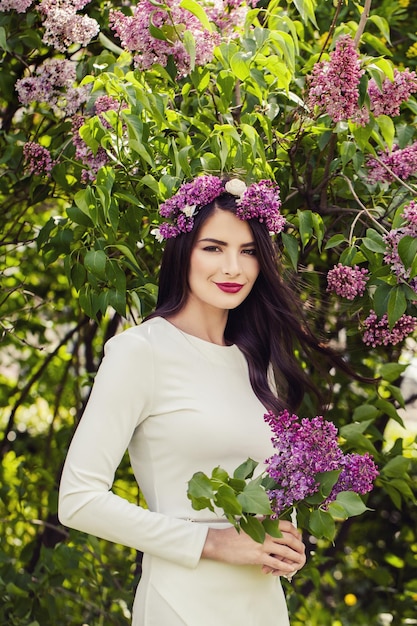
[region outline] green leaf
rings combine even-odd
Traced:
[[[282,233],[281,236],[284,245],[285,251],[288,255],[290,261],[294,269],[297,270],[298,264],[299,253],[298,240],[294,235],[286,233]]]
[[[325,538],[331,541],[334,539],[336,531],[335,523],[330,513],[327,512],[320,509],[313,511],[310,515],[309,519],[309,523],[308,527],[311,533],[317,538]]]
[[[330,249],[335,247],[345,242],[346,240],[345,236],[341,234],[337,234],[333,236],[327,241],[327,242],[324,249]]]
[[[408,366],[407,364],[395,363],[387,363],[381,365],[378,369],[378,373],[385,381],[392,382],[396,381],[398,379]]]
[[[407,235],[407,236],[402,237],[398,243],[398,253],[406,269],[410,268],[416,259],[417,253],[417,237]]]
[[[370,509],[365,505],[360,496],[356,492],[350,491],[345,491],[338,494],[335,501],[344,508],[348,517],[356,516],[361,514]]]
[[[395,324],[405,312],[407,308],[407,300],[402,289],[400,284],[392,289],[388,301],[387,311],[388,317],[388,321],[391,329]]]
[[[391,45],[390,34],[390,27],[388,21],[384,18],[380,16],[376,15],[369,15],[368,20],[374,23],[377,27],[385,40],[387,40]]]
[[[391,285],[383,284],[378,286],[374,293],[373,299],[373,303],[376,314],[381,317],[387,312],[388,302],[392,288]]]
[[[252,52],[236,52],[232,57],[230,61],[230,65],[231,69],[237,78],[243,82],[250,77],[250,64],[252,56]]]
[[[395,135],[395,127],[394,123],[390,117],[386,115],[380,115],[376,120],[383,137],[390,151],[392,148]]]
[[[309,210],[297,210],[297,213],[299,221],[299,227],[300,237],[302,244],[303,250],[310,239],[313,233],[313,225],[312,212]]]
[[[259,543],[263,543],[265,539],[265,530],[261,522],[255,517],[249,516],[250,517],[240,519],[240,526],[244,532],[248,534],[254,540]]]
[[[252,513],[262,515],[268,515],[272,513],[268,496],[261,484],[260,478],[249,482],[241,493],[236,496],[241,505],[244,512],[247,513]]]
[[[407,473],[409,469],[410,465],[410,460],[402,456],[397,456],[392,459],[388,461],[381,471],[381,476],[388,478],[400,478],[404,477]]]
[[[236,516],[242,514],[242,506],[234,490],[228,485],[221,485],[218,489],[216,494],[214,500],[215,505],[223,510],[226,515]]]
[[[198,497],[202,496],[212,498],[214,494],[211,482],[207,475],[202,472],[196,472],[188,483],[188,494]]]
[[[374,229],[368,228],[366,232],[366,237],[362,241],[366,248],[374,252],[385,254],[386,250],[386,245],[381,234]]]
[[[368,423],[372,421],[379,415],[379,411],[375,406],[368,404],[364,404],[356,407],[353,413],[352,420],[355,422],[362,422],[366,420]]]
[[[262,522],[262,526],[263,526],[267,534],[268,534],[273,537],[278,538],[282,537],[282,533],[279,528],[279,520],[275,519],[271,519],[270,517],[266,517]]]
[[[5,31],[4,27],[0,27],[0,48],[7,52],[10,52],[10,49],[7,43],[7,38],[6,29]]]
[[[233,474],[233,477],[239,479],[247,479],[252,477],[254,471],[259,463],[250,458],[249,457],[246,461],[236,468]]]
[[[103,250],[91,250],[86,253],[84,261],[85,267],[93,274],[99,278],[105,280],[106,278],[106,268],[107,256]]]
[[[181,0],[180,7],[192,13],[199,20],[206,30],[210,31],[212,30],[212,26],[203,7],[198,3],[193,0]]]

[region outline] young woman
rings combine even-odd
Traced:
[[[239,180],[224,181],[214,176],[202,176],[182,186],[175,196],[162,205],[160,213],[170,220],[157,228],[156,237],[167,240],[161,268],[159,294],[156,312],[138,326],[126,330],[109,341],[85,411],[68,452],[60,487],[59,516],[63,524],[144,552],[143,571],[134,602],[133,626],[261,626],[288,626],[288,614],[279,577],[293,574],[305,564],[304,546],[299,533],[289,521],[281,521],[282,538],[268,538],[260,545],[243,532],[239,533],[222,517],[193,510],[187,497],[187,483],[196,471],[210,472],[218,464],[230,473],[249,456],[262,464],[272,453],[271,433],[263,418],[265,410],[295,409],[310,383],[294,357],[295,347],[307,354],[328,352],[306,328],[292,293],[284,284],[278,272],[270,232],[280,232],[286,223],[279,211],[279,187],[267,180],[247,187]],[[147,509],[132,504],[111,492],[114,475],[127,447],[136,479],[147,501]]]

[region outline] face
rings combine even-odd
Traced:
[[[226,310],[233,309],[243,302],[250,292],[260,271],[253,234],[247,222],[241,220],[230,212],[218,209],[206,220],[198,234],[190,259],[189,286],[190,290],[188,302],[192,301],[200,306]]]

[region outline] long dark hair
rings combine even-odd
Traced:
[[[230,310],[225,330],[225,340],[238,346],[246,357],[251,384],[255,394],[267,409],[278,412],[286,408],[294,410],[301,404],[305,391],[310,390],[322,402],[321,394],[301,365],[295,354],[297,350],[311,363],[316,363],[319,370],[324,355],[334,365],[349,373],[353,374],[341,358],[313,334],[307,323],[297,294],[284,281],[280,272],[276,251],[266,226],[254,218],[248,221],[254,238],[260,269],[259,275],[249,295],[237,308]],[[230,194],[224,193],[211,203],[201,209],[196,216],[192,232],[167,240],[161,264],[157,305],[155,311],[147,319],[158,316],[168,317],[179,312],[185,304],[189,293],[188,279],[191,253],[200,230],[205,221],[218,209],[236,213],[236,198]],[[276,378],[278,396],[271,391],[269,379],[271,366]]]

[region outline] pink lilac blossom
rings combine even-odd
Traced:
[[[96,20],[86,15],[77,14],[77,11],[83,8],[91,0],[41,0],[40,7],[40,12],[45,15],[45,19],[43,23],[45,30],[43,41],[47,44],[52,46],[59,51],[65,52],[69,46],[76,43],[86,47],[90,42],[99,32],[99,26]]]
[[[388,234],[384,235],[384,241],[387,247],[384,256],[384,262],[390,265],[399,280],[405,280],[410,286],[417,294],[417,276],[410,280],[410,268],[405,268],[402,260],[398,252],[398,245],[401,239],[406,236],[417,237],[417,201],[412,201],[405,207],[401,216],[406,221],[401,227],[391,230]]]
[[[241,0],[214,0],[210,1],[206,1],[202,3],[208,17],[216,26],[221,32],[223,36],[231,34],[236,26],[243,25],[247,14],[248,6],[252,7],[256,7],[258,0],[250,0],[246,3]]]
[[[371,110],[375,116],[383,115],[392,116],[397,116],[400,112],[400,105],[409,98],[411,94],[417,92],[417,76],[415,72],[407,69],[401,72],[397,69],[394,69],[394,79],[392,82],[388,77],[382,82],[382,92],[373,78],[370,80],[368,86],[368,92],[370,99]]]
[[[308,106],[312,109],[317,106],[328,114],[335,123],[352,118],[358,113],[359,83],[363,72],[360,68],[359,56],[352,39],[348,34],[338,40],[335,46],[335,50],[331,53],[329,61],[323,61],[315,64],[311,75],[307,77],[308,91]]]
[[[41,175],[50,173],[55,163],[52,159],[50,153],[46,148],[35,142],[26,142],[23,148],[23,153],[25,161],[25,170],[32,175]]]
[[[328,286],[326,291],[333,291],[340,296],[352,300],[357,296],[361,296],[365,293],[366,284],[369,278],[368,274],[369,274],[368,270],[364,268],[359,268],[356,264],[354,267],[346,266],[340,263],[338,263],[328,272],[327,277]]]
[[[65,59],[48,59],[37,68],[34,76],[24,78],[17,80],[15,85],[20,103],[27,106],[34,102],[48,104],[52,109],[56,117],[71,116],[80,108],[83,103],[87,101],[90,89],[88,86],[78,87],[72,86],[76,79],[76,63]]]
[[[113,110],[116,111],[127,108],[127,103],[121,103],[117,100],[107,95],[102,95],[97,97],[94,103],[94,113],[99,116],[100,120],[104,127],[109,129],[111,126],[102,114],[107,111]]]
[[[84,117],[80,115],[75,115],[72,119],[73,142],[75,146],[75,158],[88,168],[82,172],[82,182],[92,181],[96,178],[98,170],[107,164],[108,160],[107,152],[101,147],[98,148],[95,155],[79,134],[79,130],[85,121]]]
[[[238,206],[236,214],[241,220],[257,219],[261,222],[265,222],[269,231],[276,233],[281,232],[284,228],[286,221],[279,211],[281,205],[279,185],[269,180],[262,180],[257,183],[250,185],[243,194],[236,202]]]
[[[18,13],[25,13],[30,6],[33,2],[33,0],[0,0],[0,12],[5,12],[14,10]]]
[[[179,75],[186,75],[190,70],[190,57],[181,39],[181,34],[186,30],[191,32],[195,40],[196,52],[195,65],[204,65],[212,59],[214,47],[220,42],[219,34],[207,31],[196,17],[189,12],[179,6],[179,0],[166,0],[167,9],[157,6],[149,0],[139,0],[132,16],[128,16],[117,10],[111,10],[109,18],[110,25],[121,41],[123,48],[135,54],[134,59],[135,67],[142,70],[150,69],[154,64],[167,65],[169,57],[172,56],[176,64]],[[152,36],[149,29],[151,23],[156,27],[165,31],[168,41],[161,40]]]
[[[411,176],[417,174],[417,142],[414,143],[402,149],[399,148],[398,145],[394,145],[391,152],[387,151],[378,154],[379,159],[398,177],[405,181]],[[393,175],[383,165],[373,158],[369,158],[366,164],[368,168],[368,180],[373,183],[380,182],[392,182],[394,179]]]
[[[318,491],[320,484],[317,478],[318,473],[341,470],[339,478],[333,489],[331,496],[325,500],[328,504],[344,488],[363,494],[372,489],[372,481],[369,477],[375,478],[378,473],[370,455],[363,457],[359,455],[344,455],[338,444],[337,436],[338,432],[334,424],[319,416],[309,419],[302,419],[286,410],[276,416],[271,412],[265,413],[264,418],[273,431],[272,444],[276,452],[265,461],[267,473],[277,486],[268,490],[272,511],[277,516]]]
[[[410,315],[404,315],[394,324],[393,328],[389,328],[388,318],[386,314],[380,319],[372,309],[370,314],[365,320],[363,324],[365,330],[362,339],[365,344],[372,347],[394,345],[399,343],[416,330],[417,326],[417,318]]]

